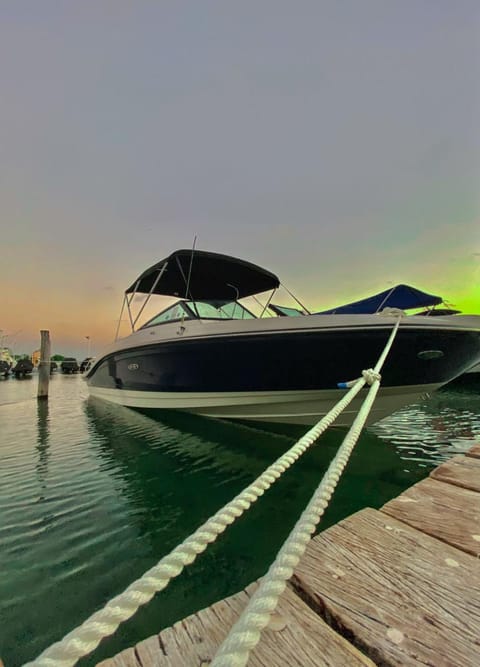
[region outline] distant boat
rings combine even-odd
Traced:
[[[10,375],[12,368],[15,362],[14,358],[10,349],[6,347],[0,347],[0,375],[7,377]]]
[[[26,377],[31,375],[35,366],[29,358],[25,358],[17,361],[15,366],[12,368],[12,372],[17,379]]]
[[[90,367],[91,366],[94,359],[93,357],[86,357],[80,364],[80,365],[79,369],[81,373],[85,373]]]
[[[75,358],[65,357],[62,361],[60,365],[61,370],[65,374],[73,374],[78,372],[80,368],[78,363]]]
[[[240,259],[207,251],[178,250],[143,272],[126,291],[124,300],[132,325],[132,334],[117,341],[100,353],[85,376],[92,395],[130,407],[176,409],[213,417],[307,424],[314,423],[344,395],[337,383],[358,378],[363,370],[375,364],[396,321],[395,315],[355,314],[308,314],[297,317],[258,318],[240,302],[241,298],[269,291],[273,294],[280,285],[279,277],[265,269]],[[402,321],[396,340],[382,372],[382,385],[371,415],[371,421],[378,420],[446,383],[480,360],[480,316],[465,316],[428,318],[411,316]],[[176,301],[135,331],[130,305],[137,294],[146,294],[146,303],[152,294],[176,297]],[[339,425],[351,424],[361,398],[335,422]]]

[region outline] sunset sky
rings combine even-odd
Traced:
[[[146,268],[178,248],[189,247],[196,234],[198,248],[239,256],[272,270],[311,309],[325,309],[404,282],[443,296],[465,312],[480,312],[480,2],[463,0],[240,0],[236,1],[0,0],[0,328],[15,352],[30,352],[38,346],[40,328],[50,329],[54,352],[84,357],[89,334],[94,354],[113,338],[124,290]]]

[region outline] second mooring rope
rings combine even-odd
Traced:
[[[198,555],[204,551],[224,530],[246,511],[319,437],[328,428],[355,397],[367,382],[373,382],[372,389],[379,381],[376,376],[392,344],[400,323],[399,319],[376,366],[354,382],[350,389],[332,409],[294,445],[271,465],[249,486],[209,519],[190,536],[163,558],[156,565],[135,581],[123,592],[107,603],[104,608],[96,612],[80,626],[68,634],[60,641],[47,648],[38,658],[24,665],[24,667],[72,667],[81,658],[92,652],[98,645],[102,639],[114,633],[120,624],[133,616],[140,607],[150,601],[156,593],[164,589],[172,579],[180,574],[186,565],[193,563]]]
[[[210,666],[215,667],[244,667],[247,663],[251,652],[259,642],[262,630],[267,626],[282,594],[309,542],[314,531],[325,511],[368,417],[379,389],[381,377],[379,372],[392,345],[400,323],[399,318],[385,348],[374,369],[369,372],[373,382],[358,414],[337,453],[303,513],[285,542],[273,563],[236,623],[220,647]]]

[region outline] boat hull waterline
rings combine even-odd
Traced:
[[[188,322],[179,336],[179,323],[172,323],[137,332],[119,341],[103,355],[87,374],[90,394],[128,407],[183,410],[212,417],[306,424],[315,424],[346,392],[337,388],[337,383],[357,379],[363,370],[375,365],[396,320],[380,322],[378,316],[327,316],[303,317],[301,323],[282,323],[273,319],[261,322],[262,329],[253,330],[260,322]],[[463,372],[480,356],[480,330],[472,327],[472,318],[465,318],[463,326],[440,326],[440,317],[432,324],[425,325],[425,318],[417,325],[409,318],[408,324],[402,325],[382,371],[382,386],[369,419],[372,423],[435,390]],[[350,425],[365,394],[366,388],[351,404],[337,425]],[[341,321],[342,327],[331,327]]]
[[[218,392],[189,393],[121,390],[90,387],[90,394],[95,397],[128,407],[146,410],[178,410],[213,418],[249,420],[265,422],[307,425],[315,425],[345,394],[345,390],[333,390],[278,392]],[[368,418],[367,425],[380,420],[403,407],[419,400],[439,388],[438,384],[381,388]],[[351,426],[366,395],[366,388],[356,397],[336,420],[333,425],[340,427]]]

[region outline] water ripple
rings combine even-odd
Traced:
[[[33,399],[37,382],[0,382],[1,469],[0,474],[0,615],[2,619],[0,654],[9,667],[18,667],[68,632],[155,563],[251,481],[300,436],[305,429],[292,427],[268,429],[201,418],[181,413],[163,413],[155,418],[100,401],[88,400],[85,385],[80,377],[53,377],[49,402],[39,404]],[[308,500],[345,434],[334,430],[326,434],[258,503],[170,587],[156,598],[82,665],[91,665],[214,601],[238,590],[262,575]],[[446,392],[397,413],[364,431],[323,522],[324,527],[365,506],[377,507],[423,477],[436,464],[468,448],[480,437],[480,393]]]
[[[470,391],[444,389],[421,403],[404,408],[369,428],[370,432],[394,446],[401,459],[418,464],[437,465],[457,454],[465,452],[480,440],[480,386],[473,386]]]

